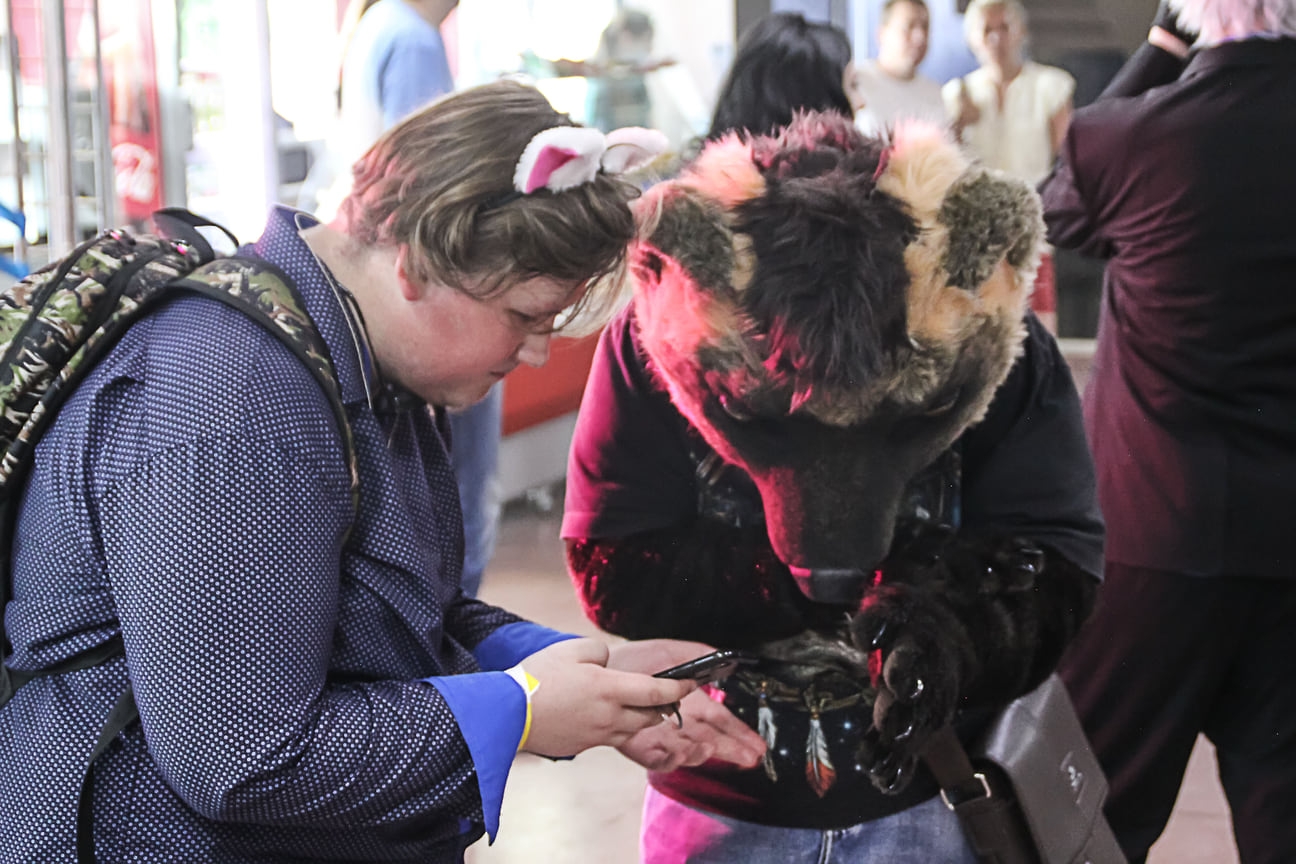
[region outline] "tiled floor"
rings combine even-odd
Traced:
[[[469,850],[468,864],[634,864],[637,860],[637,836],[645,772],[609,748],[598,748],[567,762],[555,763],[525,755],[516,762],[507,787],[498,841],[489,848],[483,841]],[[565,573],[556,517],[511,507],[502,523],[499,549],[483,583],[483,598],[545,624],[572,632],[594,635],[598,632],[583,618]],[[1235,864],[1238,860],[1231,838],[1229,822],[1208,745],[1203,741],[1196,750],[1168,830],[1152,851],[1149,864]]]

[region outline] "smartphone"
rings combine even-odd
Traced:
[[[733,673],[741,665],[748,665],[756,663],[758,658],[749,652],[731,649],[721,649],[657,673],[654,677],[682,680],[689,679],[711,683],[719,681]]]

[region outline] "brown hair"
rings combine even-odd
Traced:
[[[579,304],[583,319],[606,317],[620,299],[627,246],[636,232],[628,203],[639,194],[636,187],[600,172],[594,181],[559,192],[543,190],[510,198],[516,164],[530,138],[547,128],[577,125],[553,109],[540,91],[513,81],[499,81],[447,96],[408,117],[385,133],[354,166],[352,191],[340,210],[350,236],[363,244],[408,245],[407,267],[418,280],[436,279],[480,298],[501,292],[518,281],[539,276],[591,285]]]

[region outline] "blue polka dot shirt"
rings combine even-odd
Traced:
[[[262,238],[242,251],[275,263],[293,279],[332,354],[358,451],[362,486],[358,511],[352,509],[341,441],[324,394],[291,352],[257,323],[209,298],[178,297],[131,328],[71,396],[37,448],[37,462],[21,502],[14,548],[14,598],[5,611],[14,669],[41,670],[122,634],[126,654],[93,669],[35,679],[0,712],[0,860],[74,861],[76,799],[92,746],[113,703],[130,680],[140,715],[94,764],[94,844],[100,862],[458,861],[465,846],[498,826],[500,797],[525,719],[525,697],[504,670],[533,651],[566,637],[466,597],[458,590],[463,543],[457,492],[438,422],[426,406],[390,395],[370,365],[334,287],[297,232],[310,218],[282,207],[272,213]]]

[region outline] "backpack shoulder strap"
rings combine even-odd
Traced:
[[[263,326],[293,352],[311,373],[329,401],[343,445],[348,468],[353,509],[359,506],[359,472],[354,440],[343,402],[335,368],[328,348],[306,309],[304,301],[288,276],[269,262],[254,258],[228,257],[217,259],[199,268],[187,276],[172,282],[169,288],[193,292],[221,301],[239,310]]]
[[[262,325],[292,351],[310,372],[328,399],[343,444],[353,511],[359,508],[359,471],[355,445],[330,353],[289,276],[267,262],[250,258],[219,258],[189,272],[194,262],[181,254],[178,262],[156,255],[142,256],[138,266],[150,268],[141,279],[135,271],[77,281],[63,272],[41,284],[50,286],[43,297],[23,299],[32,306],[84,306],[90,311],[69,330],[63,309],[53,311],[52,333],[61,343],[58,364],[42,363],[51,354],[45,337],[32,328],[11,338],[4,354],[7,369],[0,370],[0,444],[7,445],[0,466],[0,658],[9,653],[2,619],[4,604],[9,598],[9,557],[17,507],[16,490],[20,488],[36,442],[66,396],[131,325],[158,302],[178,292],[192,292],[226,303]],[[92,667],[122,652],[122,643],[118,638],[44,672],[40,676]],[[10,671],[0,659],[0,707],[6,703],[21,684],[35,677]],[[78,251],[82,270],[97,253],[89,245]],[[30,401],[17,418],[10,392]],[[18,356],[19,340],[41,345]],[[38,387],[25,377],[29,366],[42,378]],[[105,259],[113,261],[122,254],[115,245]],[[29,362],[10,364],[10,353]],[[141,243],[158,242],[150,238],[139,238]]]
[[[108,231],[85,243],[62,260],[16,284],[0,296],[0,528],[0,707],[29,676],[10,671],[3,661],[9,648],[3,624],[3,611],[10,595],[10,556],[19,495],[31,464],[35,445],[65,399],[97,360],[175,277],[188,272],[205,260],[191,247],[146,235],[136,237],[125,231]],[[60,665],[54,672],[96,665],[121,649],[118,641],[114,652],[107,647]]]

